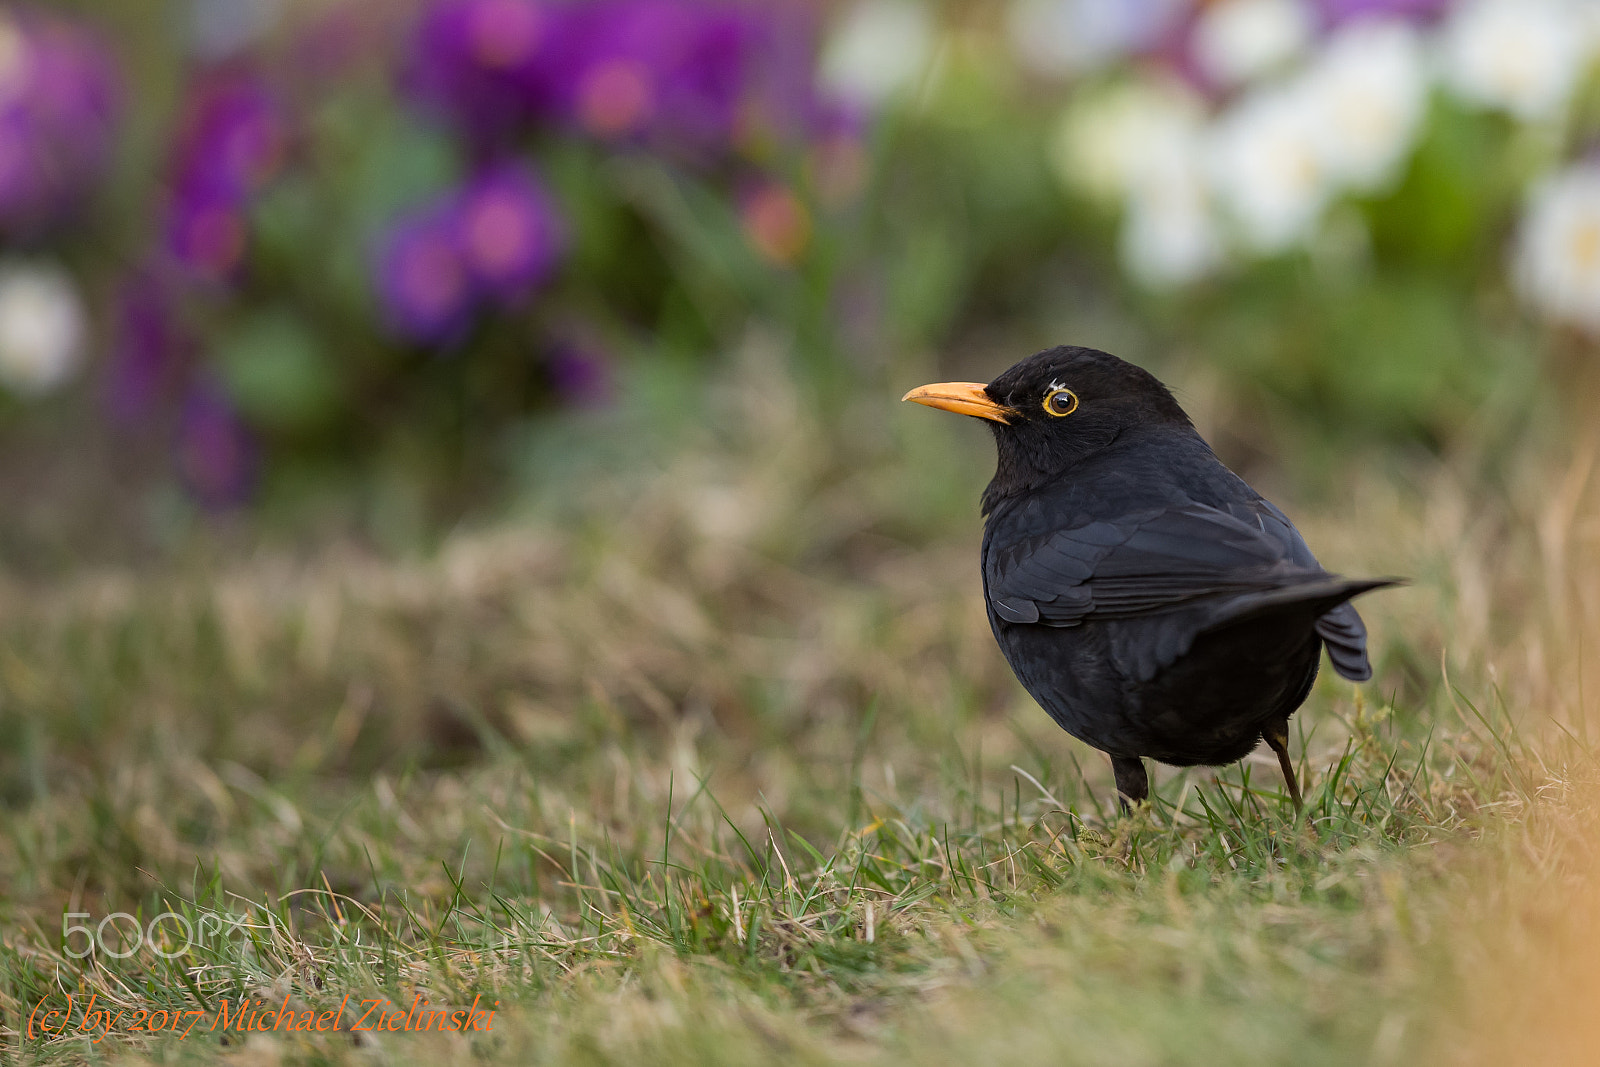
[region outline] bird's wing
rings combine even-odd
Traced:
[[[1305,567],[1288,558],[1281,542],[1263,530],[1219,509],[1193,504],[1132,513],[1114,521],[1096,521],[993,547],[987,557],[985,577],[988,597],[997,615],[1006,622],[1074,626],[1092,616],[1103,619],[1157,615],[1206,600],[1280,588],[1299,580],[1326,577],[1318,566]]]
[[[1236,620],[1287,610],[1328,609],[1352,595],[1353,584],[1327,574],[1312,560],[1309,567],[1295,560],[1277,531],[1219,509],[1190,503],[1133,513],[1113,521],[1091,522],[996,546],[992,543],[985,561],[986,592],[995,616],[1006,622],[1068,628],[1090,620],[1114,622],[1105,632],[1109,656],[1124,675],[1145,681],[1186,653],[1200,633]]]

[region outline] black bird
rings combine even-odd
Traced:
[[[1356,682],[1371,678],[1364,625],[1349,599],[1394,580],[1350,580],[1325,572],[1287,517],[1220,462],[1169,391],[1145,370],[1098,350],[1064,345],[1026,358],[989,383],[941,383],[914,389],[902,399],[987,420],[997,441],[998,469],[983,495],[982,571],[987,611],[998,644],[1023,686],[1065,731],[1111,756],[1118,792],[1135,804],[1149,795],[1143,756],[1176,766],[1223,764],[1241,759],[1262,739],[1275,751],[1296,807],[1302,800],[1288,751],[1288,718],[1308,696],[1325,646],[1336,672]]]

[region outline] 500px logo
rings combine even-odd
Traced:
[[[115,912],[105,916],[92,926],[74,921],[93,919],[90,912],[64,912],[62,923],[63,952],[69,957],[81,959],[97,953],[116,959],[128,958],[145,946],[163,959],[176,959],[194,948],[232,937],[251,927],[249,914],[225,915],[208,911],[199,912],[195,921],[182,914],[170,910],[155,916],[142,926],[138,916],[125,912]]]

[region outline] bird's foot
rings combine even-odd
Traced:
[[[1111,756],[1112,763],[1118,794],[1119,807],[1123,818],[1117,828],[1112,847],[1126,860],[1131,856],[1134,842],[1138,834],[1150,824],[1152,808],[1149,800],[1148,779],[1141,757]]]
[[[1111,756],[1111,760],[1114,774],[1120,808],[1124,815],[1130,814],[1136,806],[1148,803],[1148,778],[1140,757]]]
[[[1292,761],[1288,751],[1287,720],[1271,725],[1263,731],[1263,739],[1277,756],[1290,795],[1297,813],[1303,810],[1303,800]]]

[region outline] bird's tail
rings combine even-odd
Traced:
[[[1366,649],[1366,626],[1354,606],[1347,601],[1338,605],[1321,616],[1315,626],[1316,633],[1322,638],[1332,664],[1337,673],[1348,680],[1360,682],[1371,679],[1372,671]]]
[[[1302,618],[1309,616],[1316,619],[1315,630],[1324,643],[1335,671],[1351,681],[1365,681],[1371,677],[1372,671],[1366,652],[1366,629],[1358,613],[1349,602],[1353,597],[1376,589],[1403,584],[1403,579],[1349,579],[1326,575],[1317,578],[1242,599],[1226,617],[1226,624],[1232,624],[1274,615],[1292,613]]]

